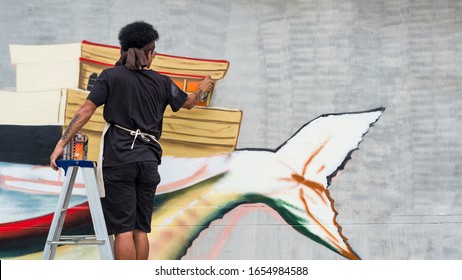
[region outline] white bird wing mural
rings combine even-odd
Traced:
[[[334,207],[334,202],[327,189],[333,176],[335,176],[338,170],[343,168],[351,153],[358,148],[359,144],[371,125],[375,123],[383,112],[383,107],[367,112],[323,115],[302,127],[295,135],[273,152],[269,151],[258,151],[246,150],[233,153],[230,171],[218,184],[217,188],[222,192],[237,192],[246,195],[250,201],[266,203],[273,208],[297,231],[349,259],[358,259],[358,255],[352,250],[342,232],[341,227],[336,220],[337,212]]]

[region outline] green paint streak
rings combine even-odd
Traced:
[[[342,255],[336,248],[326,241],[307,229],[306,224],[307,224],[307,220],[297,215],[294,215],[289,209],[300,209],[289,203],[282,200],[277,200],[264,196],[257,194],[246,194],[247,200],[252,201],[251,203],[261,203],[265,204],[275,210],[286,222],[290,226],[303,235],[324,246],[338,254]]]
[[[247,194],[236,194],[230,202],[229,195],[223,195],[226,199],[221,197],[221,193],[216,193],[213,198],[213,202],[216,203],[215,208],[211,208],[204,216],[200,217],[195,221],[198,226],[190,227],[190,232],[187,233],[188,237],[188,241],[184,243],[180,250],[172,254],[173,259],[181,259],[186,253],[188,249],[203,230],[207,229],[213,221],[224,218],[222,217],[235,208],[241,205],[246,204],[262,203],[274,209],[290,226],[303,235],[341,255],[337,248],[310,231],[306,227],[308,220],[298,215],[293,214],[292,210],[299,208],[283,200],[277,200],[258,194],[249,193]],[[198,197],[200,201],[201,194],[207,193],[213,188],[215,183],[225,175],[220,175],[199,183],[195,185],[178,191],[157,196],[155,202],[156,206],[154,216],[156,211],[160,211],[170,200],[174,200],[182,196]]]

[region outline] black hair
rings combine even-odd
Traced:
[[[137,21],[132,23],[128,24],[121,29],[118,36],[119,41],[122,49],[126,51],[130,48],[141,48],[145,46],[152,41],[156,41],[160,38],[158,32],[154,29],[152,25],[143,21]]]

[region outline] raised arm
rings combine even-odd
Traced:
[[[210,91],[212,87],[214,82],[212,81],[210,76],[206,76],[199,84],[198,88],[195,92],[188,95],[188,98],[182,107],[183,108],[185,108],[189,110],[195,107],[200,101],[203,95]]]
[[[67,144],[72,138],[89,120],[97,108],[97,107],[94,103],[87,99],[84,103],[78,110],[74,117],[70,122],[69,125],[56,145],[54,150],[50,158],[50,166],[55,170],[59,170],[56,164],[56,160],[63,154],[64,148]]]

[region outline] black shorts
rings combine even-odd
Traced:
[[[105,198],[101,199],[107,230],[109,235],[131,231],[137,229],[147,233],[151,232],[151,222],[154,203],[154,198],[157,186],[160,181],[160,176],[158,172],[158,165],[156,161],[148,161],[144,162],[137,162],[120,166],[108,167],[103,167],[103,172],[105,188]]]

